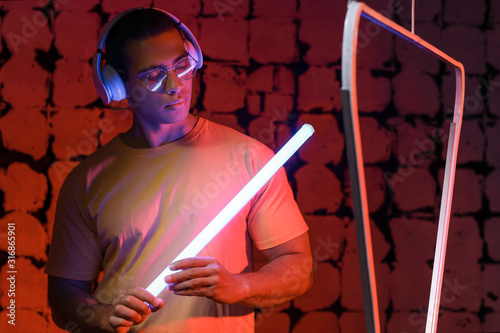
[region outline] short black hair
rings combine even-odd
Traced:
[[[125,14],[114,23],[109,32],[105,42],[106,58],[106,62],[115,69],[125,71],[127,63],[124,50],[127,43],[131,41],[144,39],[157,36],[168,31],[177,30],[184,40],[183,36],[176,22],[168,15],[164,12],[160,10],[152,8],[138,8]]]

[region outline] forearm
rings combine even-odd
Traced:
[[[112,313],[112,306],[108,304],[103,304],[99,302],[93,297],[84,291],[72,286],[67,285],[63,286],[59,286],[58,290],[50,289],[49,296],[49,300],[52,310],[52,317],[57,326],[72,333],[77,331],[82,333],[89,332],[114,332],[109,323],[109,318]]]
[[[246,306],[253,307],[269,307],[283,303],[304,294],[310,287],[312,283],[312,261],[310,257],[300,254],[288,254],[277,258],[263,266],[259,271],[251,273],[243,273],[238,275],[238,279],[241,283],[243,298],[239,303]]]

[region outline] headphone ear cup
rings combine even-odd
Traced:
[[[105,65],[102,70],[102,81],[103,85],[107,92],[110,100],[119,101],[123,100],[126,96],[126,91],[125,86],[122,79],[117,71],[113,67],[109,65]]]

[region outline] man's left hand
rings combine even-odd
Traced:
[[[244,293],[247,283],[237,275],[232,274],[214,258],[208,257],[197,257],[179,260],[170,265],[170,270],[183,270],[165,277],[165,281],[169,286],[169,290],[173,291],[175,295],[192,296],[198,296],[210,298],[219,303],[228,304],[236,303],[245,298]]]

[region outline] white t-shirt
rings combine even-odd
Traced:
[[[45,270],[47,274],[64,278],[89,281],[94,280],[102,270],[103,275],[94,295],[101,303],[110,303],[121,289],[138,286],[146,288],[158,275],[266,163],[273,155],[272,151],[257,141],[229,128],[200,118],[193,130],[179,140],[156,148],[134,149],[124,144],[118,136],[80,163],[68,176],[59,194],[49,259]],[[306,232],[307,227],[294,199],[283,167],[242,210],[198,255],[214,257],[231,273],[252,272],[253,244],[259,249],[267,249],[284,243]],[[150,315],[144,323],[134,328],[132,332],[253,332],[253,309],[236,304],[223,305],[206,298],[178,296],[165,289],[159,296],[165,301],[165,307]]]

